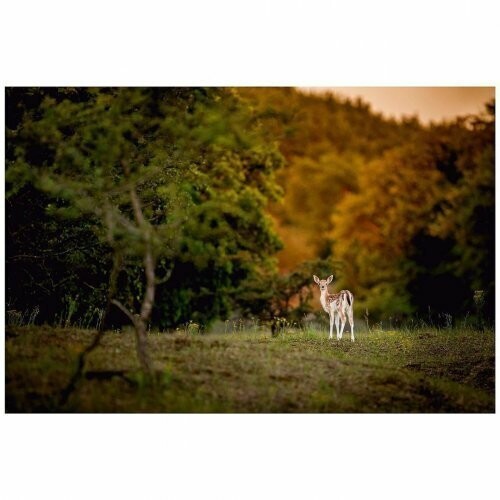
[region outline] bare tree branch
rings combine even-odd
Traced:
[[[170,269],[166,271],[165,275],[161,278],[156,279],[155,282],[156,285],[160,285],[166,283],[170,278],[172,274],[173,270],[171,269]]]
[[[110,302],[119,308],[131,321],[135,326],[136,323],[136,317],[119,301],[113,298]]]
[[[139,226],[140,226],[144,225],[146,221],[145,221],[141,205],[135,189],[135,187],[134,187],[130,189],[130,195],[132,207],[133,207],[134,215]]]

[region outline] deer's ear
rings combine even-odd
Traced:
[[[313,278],[316,283],[319,284],[319,280],[320,281],[318,277],[315,275],[313,275]]]
[[[327,279],[327,284],[330,284],[333,280],[333,275],[330,275]]]

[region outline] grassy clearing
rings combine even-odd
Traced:
[[[86,375],[65,407],[58,407],[58,395],[71,375],[77,354],[89,343],[94,331],[34,326],[28,327],[8,327],[6,345],[6,411],[12,412],[364,412],[495,412],[494,396],[495,372],[493,331],[449,330],[384,331],[358,334],[355,344],[346,336],[339,342],[313,330],[281,334],[273,339],[267,332],[218,333],[201,335],[183,331],[171,334],[149,334],[149,344],[159,376],[155,384],[147,383],[142,376],[136,359],[133,332],[106,332],[102,345],[89,358]]]

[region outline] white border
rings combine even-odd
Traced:
[[[38,1],[2,2],[0,15],[1,81],[3,85],[283,85],[311,86],[440,85],[497,85],[500,80],[496,49],[500,45],[494,1],[371,1],[256,0],[252,2],[183,0],[182,5],[148,0],[115,2],[90,0],[73,6],[61,0]],[[148,498],[327,498],[490,498],[498,489],[495,472],[498,461],[499,423],[496,415],[395,416],[391,415],[91,415],[4,415],[0,417],[1,497],[11,499]]]

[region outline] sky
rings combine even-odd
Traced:
[[[444,119],[451,119],[460,115],[482,112],[484,103],[495,97],[495,87],[489,87],[302,87],[303,90],[317,92],[332,91],[345,97],[354,98],[360,97],[365,101],[371,104],[372,109],[385,115],[399,118],[416,114],[422,122],[427,123],[431,121],[440,121]]]

